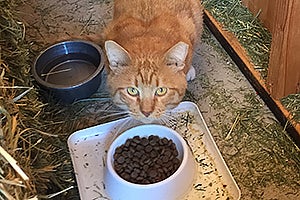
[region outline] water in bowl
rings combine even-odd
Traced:
[[[76,55],[71,55],[70,54],[69,59],[64,58],[64,61],[60,60],[59,58],[54,61],[48,65],[52,66],[50,70],[46,73],[41,75],[45,77],[45,79],[44,80],[49,83],[68,87],[77,85],[83,82],[96,71],[97,67],[91,62],[86,59],[80,59],[76,58]]]

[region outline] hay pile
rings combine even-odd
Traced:
[[[216,20],[222,24],[225,29],[234,34],[244,48],[247,52],[256,70],[260,72],[262,77],[265,78],[267,77],[270,51],[271,43],[271,35],[269,31],[261,24],[258,18],[259,12],[255,16],[243,5],[241,0],[228,0],[224,1],[214,0],[202,0],[204,6],[212,15]]]
[[[67,155],[67,150],[63,144],[64,135],[57,135],[59,130],[53,131],[55,121],[48,121],[48,116],[52,114],[47,109],[47,104],[42,103],[39,99],[37,91],[33,85],[30,71],[32,58],[35,54],[32,50],[32,43],[25,41],[25,25],[16,17],[15,8],[22,1],[14,0],[0,1],[0,24],[1,28],[0,37],[0,69],[1,73],[0,78],[0,115],[1,119],[0,130],[1,138],[0,142],[3,149],[1,153],[1,182],[0,186],[1,190],[1,195],[3,199],[22,199],[33,198],[39,193],[44,194],[53,187],[62,188],[73,184],[73,179],[70,175],[57,177],[54,173],[57,171],[70,171],[70,161]]]
[[[296,122],[300,123],[300,93],[296,94],[291,94],[281,99],[281,102],[285,107],[291,114],[292,115],[292,119]]]
[[[74,178],[72,166],[66,142],[69,135],[76,130],[115,119],[123,116],[118,114],[117,109],[113,107],[107,93],[97,93],[92,98],[66,106],[62,106],[51,102],[43,102],[40,97],[31,74],[31,65],[42,45],[34,42],[25,40],[26,27],[23,22],[19,19],[16,10],[18,4],[22,3],[22,0],[0,0],[0,25],[1,29],[0,34],[0,142],[1,146],[0,165],[0,199],[19,199],[42,198],[48,198],[68,192],[64,199],[77,199],[78,195]],[[102,112],[100,117],[98,113],[100,109]]]

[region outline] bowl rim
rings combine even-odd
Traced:
[[[67,40],[55,43],[49,46],[45,49],[41,51],[35,59],[32,68],[33,75],[36,81],[43,86],[52,89],[58,89],[67,90],[78,87],[87,83],[97,76],[104,68],[104,62],[105,58],[104,57],[104,53],[101,47],[95,43],[87,40],[79,39],[73,39],[75,40],[70,39],[72,40]],[[38,74],[36,69],[36,65],[41,56],[48,51],[53,48],[59,45],[67,44],[68,43],[84,43],[89,45],[96,49],[96,50],[99,54],[100,58],[100,62],[98,66],[96,66],[97,68],[88,78],[84,80],[79,83],[69,86],[67,86],[56,84],[50,83],[42,79]]]
[[[129,129],[125,131],[114,140],[109,147],[108,151],[107,152],[106,160],[107,170],[109,170],[111,174],[118,181],[131,187],[145,189],[158,187],[172,181],[177,175],[183,171],[185,167],[184,167],[188,162],[189,148],[187,143],[179,133],[172,129],[166,126],[157,124],[142,124],[144,125],[139,125]],[[112,150],[117,148],[116,143],[123,137],[125,137],[123,133],[127,134],[130,131],[134,129],[139,129],[145,127],[153,127],[166,130],[170,132],[173,135],[180,141],[180,145],[182,146],[182,159],[180,164],[177,170],[171,175],[165,179],[161,181],[153,183],[147,184],[139,184],[130,182],[120,177],[116,172],[113,167],[112,162],[109,161],[113,159],[113,153],[115,152]],[[147,134],[133,134],[135,135],[130,135],[133,137],[137,135],[142,136],[147,136]],[[125,141],[130,138],[132,137],[127,137]]]

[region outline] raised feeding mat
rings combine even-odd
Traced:
[[[197,164],[197,175],[191,189],[185,198],[186,200],[207,199],[233,199],[235,200],[240,199],[241,193],[213,139],[213,138],[198,108],[194,103],[188,102],[181,102],[179,106],[172,111],[173,120],[167,125],[181,134],[188,143],[195,157]],[[115,137],[124,131],[135,126],[140,125],[138,122],[134,123],[129,123],[129,119],[126,118],[74,132],[68,139],[68,144],[80,194],[81,199],[85,200],[92,199],[109,199],[105,191],[106,186],[103,180],[106,155],[107,150]]]

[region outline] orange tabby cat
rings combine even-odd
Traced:
[[[202,8],[198,0],[115,0],[113,19],[107,27],[105,31],[105,49],[109,64],[107,82],[115,104],[129,112],[130,115],[136,119],[146,123],[165,118],[165,111],[171,109],[178,105],[184,96],[187,85],[187,80],[192,80],[195,76],[195,71],[191,64],[194,45],[201,36],[202,28]]]

